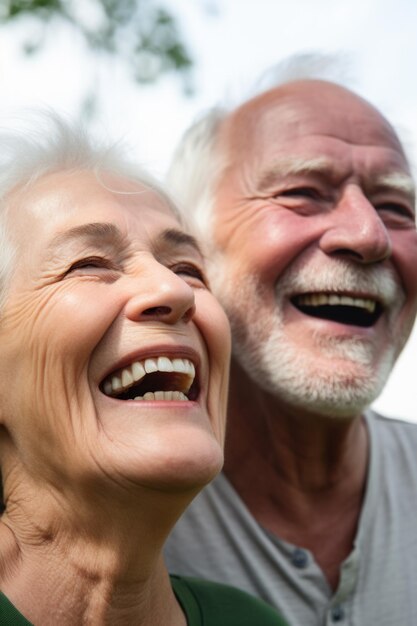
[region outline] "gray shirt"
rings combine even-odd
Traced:
[[[309,551],[281,540],[267,531],[257,523],[224,475],[220,476],[198,496],[177,524],[168,542],[166,553],[168,567],[171,572],[201,577],[234,585],[262,598],[277,608],[292,626],[340,625],[369,626],[417,626],[417,425],[388,419],[369,411],[366,417],[370,436],[370,457],[366,492],[357,534],[351,554],[342,565],[339,587],[333,594],[322,572]]]

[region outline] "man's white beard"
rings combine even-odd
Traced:
[[[260,387],[286,404],[309,412],[326,416],[352,417],[358,415],[379,395],[406,340],[411,329],[405,329],[401,337],[395,337],[393,324],[404,301],[404,295],[392,272],[386,268],[354,266],[350,263],[335,259],[328,262],[325,269],[303,255],[303,262],[292,264],[276,284],[274,308],[268,305],[272,298],[253,278],[241,276],[231,284],[227,280],[227,273],[218,263],[215,269],[214,291],[225,308],[230,320],[233,334],[233,353],[239,364]],[[328,335],[319,331],[313,335],[315,349],[301,347],[288,336],[283,319],[283,301],[288,294],[308,292],[361,292],[375,294],[390,310],[387,335],[384,348],[378,346],[378,358],[375,354],[375,345],[365,338]]]

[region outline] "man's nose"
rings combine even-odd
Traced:
[[[386,226],[375,208],[365,195],[360,187],[353,185],[348,185],[344,191],[336,206],[329,214],[330,226],[323,235],[320,242],[320,247],[326,254],[344,256],[365,264],[382,261],[391,255],[391,239]]]
[[[145,280],[135,279],[135,288],[125,307],[125,316],[133,321],[144,321],[157,320],[169,324],[175,324],[180,321],[189,322],[195,313],[195,303],[194,292],[191,286],[179,276],[166,267],[154,262],[152,268],[148,268],[148,275]]]

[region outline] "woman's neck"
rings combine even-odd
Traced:
[[[159,508],[159,523],[150,524],[149,514],[143,514],[144,510],[154,510],[142,506],[136,510],[125,511],[123,516],[119,509],[98,512],[93,518],[97,522],[86,525],[81,511],[76,525],[76,515],[69,525],[67,518],[59,520],[56,514],[49,516],[50,506],[38,502],[38,511],[6,511],[0,522],[0,583],[2,591],[23,615],[33,623],[69,625],[76,623],[82,625],[123,624],[185,626],[186,620],[174,596],[161,554],[165,537],[174,522],[178,512],[171,511],[173,520],[161,504]],[[55,522],[48,523],[48,517]]]

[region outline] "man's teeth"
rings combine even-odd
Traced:
[[[147,392],[142,396],[138,396],[134,399],[170,399],[179,400],[188,399],[185,395],[189,390],[194,380],[195,374],[195,368],[193,363],[189,359],[177,358],[171,359],[165,356],[161,356],[156,358],[149,358],[143,361],[136,361],[114,374],[105,381],[103,387],[105,394],[112,396],[122,393],[142,380],[148,374],[156,372],[168,372],[177,373],[182,375],[182,391],[165,391]],[[171,398],[166,396],[171,393],[176,395]],[[165,397],[159,397],[161,393]]]
[[[331,294],[306,294],[298,296],[297,301],[300,305],[311,306],[336,305],[346,305],[365,309],[371,313],[375,313],[376,303],[374,300],[362,298],[357,298],[343,295]]]

